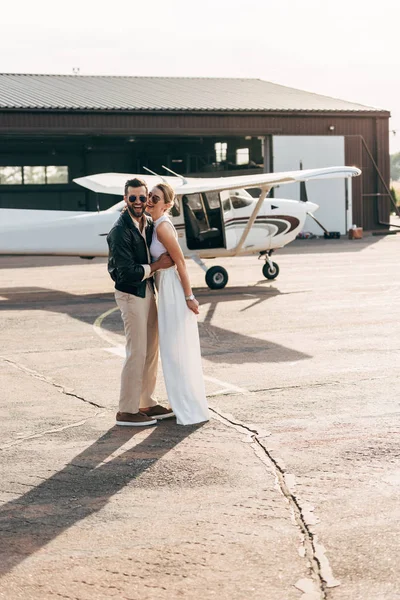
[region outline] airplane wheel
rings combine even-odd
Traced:
[[[278,276],[279,272],[279,267],[277,263],[273,262],[273,268],[271,269],[270,265],[266,262],[262,269],[263,274],[266,278],[271,280],[276,278]]]
[[[225,287],[228,281],[228,274],[226,270],[222,267],[218,266],[215,266],[208,269],[206,273],[205,279],[207,284],[209,288],[214,289],[221,289]]]

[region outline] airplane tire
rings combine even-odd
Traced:
[[[264,277],[271,280],[275,279],[278,276],[279,272],[279,267],[277,263],[273,262],[273,269],[271,269],[270,265],[266,262],[263,267],[262,270]]]
[[[218,266],[214,266],[210,268],[206,271],[205,279],[207,284],[210,289],[221,289],[225,287],[228,281],[228,275],[227,271],[222,267]]]

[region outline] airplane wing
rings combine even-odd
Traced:
[[[87,176],[74,179],[74,182],[95,192],[123,196],[124,185],[127,180],[136,177],[145,180],[148,186],[152,187],[163,180],[171,184],[177,195],[197,193],[202,192],[240,189],[263,188],[303,181],[336,178],[344,178],[357,176],[361,174],[361,170],[355,167],[338,166],[324,168],[273,173],[264,173],[253,175],[244,175],[214,178],[197,178],[168,176],[140,175],[117,173],[106,173]]]
[[[110,194],[122,196],[124,193],[124,186],[126,181],[130,179],[137,178],[144,180],[149,188],[150,188],[158,184],[162,180],[167,181],[176,191],[177,185],[182,183],[181,179],[177,177],[166,177],[162,176],[158,177],[151,175],[116,173],[100,173],[102,174],[97,174],[73,179],[74,182],[94,192],[99,193]]]

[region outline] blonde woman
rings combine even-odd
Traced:
[[[147,210],[153,219],[154,228],[150,251],[153,262],[166,252],[171,256],[175,266],[156,273],[156,284],[158,291],[158,319],[160,350],[165,383],[170,404],[176,416],[177,424],[186,425],[207,421],[209,416],[202,370],[199,336],[196,316],[199,312],[199,304],[193,294],[183,254],[178,242],[176,231],[168,215],[168,210],[172,207],[174,200],[174,191],[168,183],[159,183],[149,194]]]

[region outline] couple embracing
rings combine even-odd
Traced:
[[[196,316],[199,312],[198,303],[193,294],[183,255],[177,239],[177,233],[167,213],[174,203],[174,191],[168,183],[160,183],[149,192],[145,181],[135,178],[126,182],[124,193],[126,207],[106,238],[109,248],[108,272],[115,283],[115,298],[122,315],[126,340],[126,357],[122,371],[119,409],[116,419],[116,425],[139,427],[157,424],[157,420],[175,416],[178,424],[187,425],[203,422],[209,419],[202,368],[198,329]],[[157,374],[159,350],[160,350],[165,383],[171,409],[159,405],[153,397]],[[158,304],[155,298],[155,288],[158,293]]]

